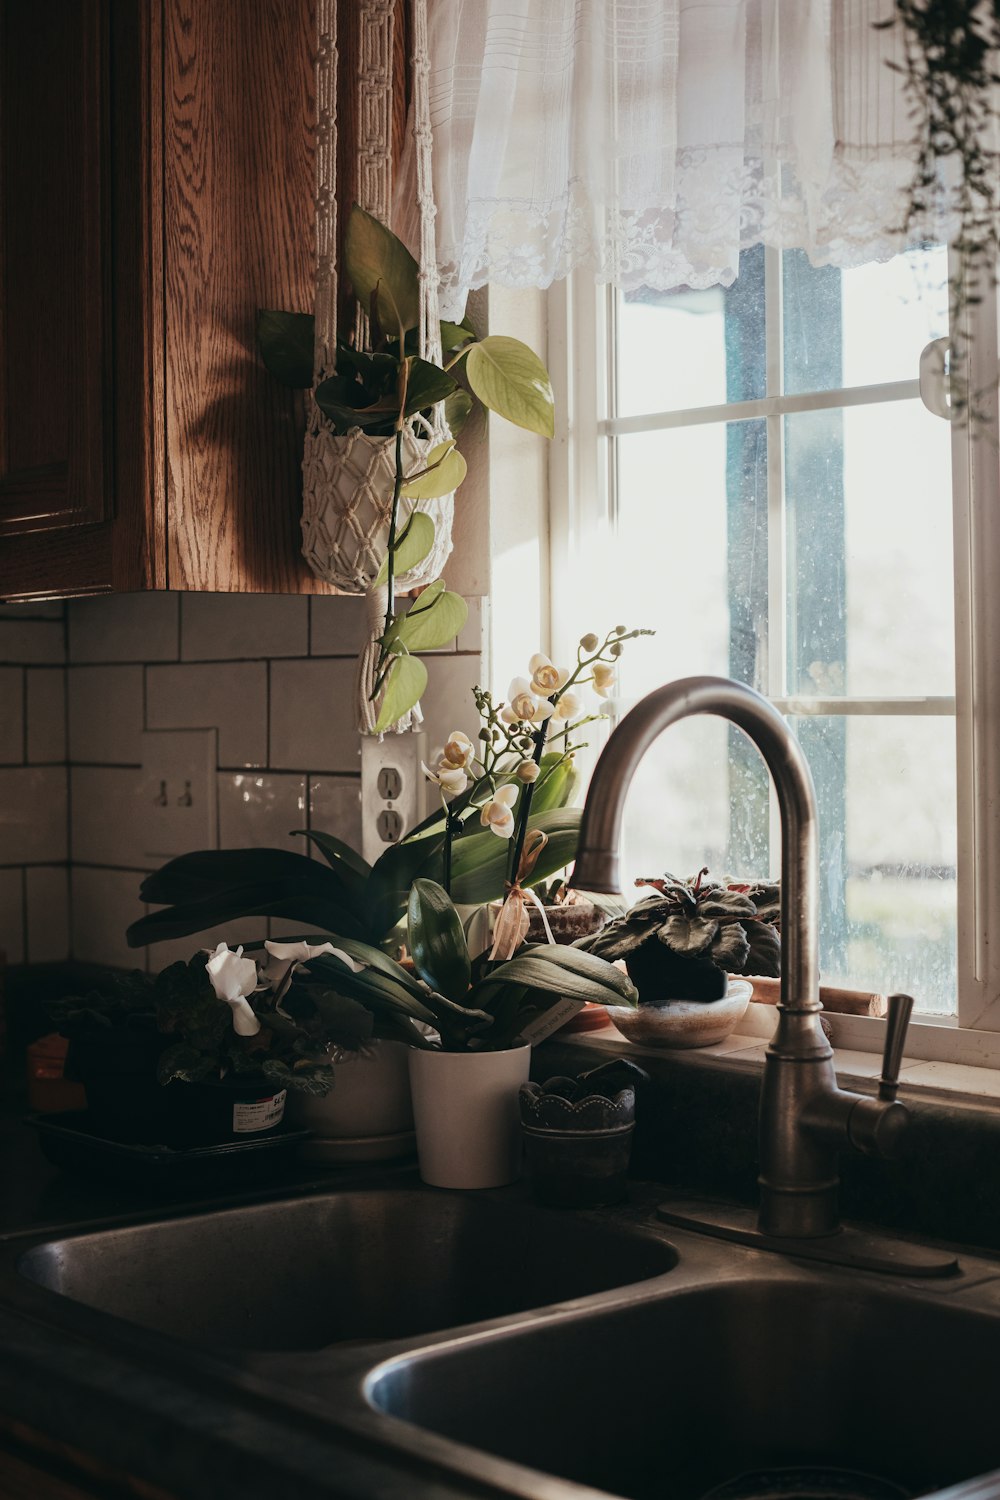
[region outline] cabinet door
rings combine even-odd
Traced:
[[[102,522],[110,516],[109,455],[109,279],[107,219],[108,146],[107,87],[109,41],[106,6],[97,0],[0,0],[0,346],[0,535],[61,529]]]

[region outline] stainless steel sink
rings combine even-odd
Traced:
[[[424,1190],[373,1189],[332,1193],[290,1201],[266,1203],[46,1241],[21,1254],[16,1267],[23,1277],[68,1299],[206,1349],[313,1350],[339,1342],[402,1339],[597,1293],[669,1271],[677,1258],[666,1242],[629,1235],[611,1224],[591,1223],[513,1202]]]
[[[840,1495],[843,1500],[870,1500],[885,1494],[923,1495],[1000,1467],[1000,1300],[995,1267],[980,1271],[977,1286],[961,1281],[933,1289],[721,1247],[678,1234],[679,1265],[669,1282],[647,1293],[633,1287],[620,1303],[492,1331],[478,1340],[451,1340],[386,1361],[367,1378],[366,1397],[381,1413],[468,1449],[628,1500],[697,1500],[725,1485],[739,1497]]]

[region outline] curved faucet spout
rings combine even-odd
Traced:
[[[581,824],[578,853],[570,884],[603,893],[619,891],[618,854],[624,800],[635,769],[651,744],[667,726],[692,715],[709,714],[724,718],[744,731],[760,751],[775,784],[781,819],[781,998],[775,1035],[767,1050],[760,1108],[760,1231],[784,1240],[825,1237],[837,1232],[837,1151],[842,1145],[881,1152],[906,1122],[907,1112],[898,1102],[869,1099],[838,1088],[832,1050],[821,1026],[818,981],[818,826],[811,774],[800,748],[781,716],[763,697],[744,685],[720,677],[689,677],[664,686],[643,699],[614,730],[593,774]]]
[[[781,1003],[787,1011],[818,1011],[818,827],[812,778],[801,748],[778,712],[758,692],[729,679],[699,675],[675,681],[649,694],[625,716],[611,736],[592,777],[581,824],[577,857],[570,883],[582,889],[611,893],[620,891],[618,852],[625,796],[635,771],[650,746],[668,726],[684,718],[707,713],[724,718],[743,730],[758,748],[773,778],[778,798],[782,833],[781,927],[782,943]]]

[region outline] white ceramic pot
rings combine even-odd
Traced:
[[[522,1149],[518,1096],[521,1084],[528,1080],[531,1048],[526,1045],[506,1050],[458,1053],[413,1049],[409,1053],[410,1077],[421,1180],[433,1186],[468,1189],[498,1187],[520,1177]]]
[[[393,1136],[414,1130],[410,1093],[408,1059],[409,1047],[399,1042],[376,1040],[365,1054],[349,1054],[336,1063],[334,1087],[323,1098],[296,1092],[290,1095],[290,1110],[296,1123],[312,1130],[323,1140],[347,1138],[352,1140]]]
[[[749,1005],[753,987],[748,981],[736,980],[729,983],[727,993],[723,998],[709,1002],[672,1000],[660,1006],[641,1004],[636,1008],[607,1006],[607,1013],[617,1028],[627,1039],[644,1046],[683,1049],[710,1046],[724,1040],[742,1019]]]

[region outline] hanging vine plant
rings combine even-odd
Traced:
[[[996,285],[1000,240],[1000,153],[994,144],[1000,137],[1000,116],[995,89],[1000,82],[1000,0],[895,0],[893,16],[876,24],[876,29],[900,27],[904,42],[904,61],[887,64],[901,74],[914,125],[915,167],[908,189],[902,233],[909,237],[924,226],[951,219],[957,226],[950,242],[959,257],[959,270],[948,278],[954,352],[965,353],[960,330],[963,313],[980,302],[983,284]],[[952,410],[960,415],[968,406],[968,396],[954,388],[954,353]]]

